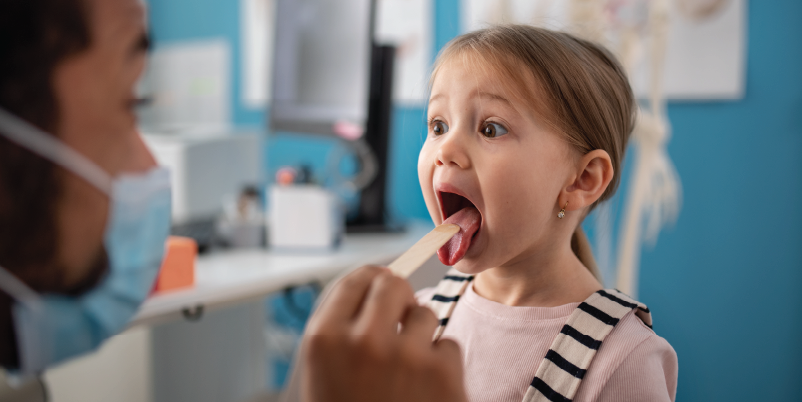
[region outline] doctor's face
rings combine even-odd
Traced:
[[[56,133],[65,143],[97,164],[113,177],[123,172],[139,172],[153,167],[155,162],[137,131],[134,111],[135,86],[144,69],[148,44],[145,8],[139,0],[85,0],[86,15],[91,41],[87,49],[65,59],[55,70],[52,79],[58,105],[59,117]],[[59,239],[57,254],[59,263],[65,270],[65,285],[80,283],[101,260],[103,236],[109,207],[108,197],[87,182],[65,170],[59,170],[59,179],[63,186],[56,213]]]

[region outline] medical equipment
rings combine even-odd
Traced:
[[[387,266],[396,275],[406,279],[428,260],[432,255],[452,238],[461,228],[455,224],[442,224],[427,234],[408,250]]]
[[[276,4],[276,23],[270,127],[272,131],[333,135],[344,140],[353,150],[358,159],[361,172],[347,184],[355,188],[350,191],[360,191],[360,202],[357,215],[347,223],[351,231],[387,231],[385,216],[386,183],[395,47],[379,45],[374,41],[376,0],[278,0]]]
[[[171,169],[173,179],[172,224],[172,234],[189,237],[197,240],[201,253],[216,241],[216,223],[224,208],[224,201],[240,193],[244,187],[259,186],[262,181],[262,159],[263,149],[259,133],[242,132],[210,131],[205,133],[195,132],[169,133],[145,133],[144,138],[159,163]]]
[[[337,197],[332,193],[319,186],[307,184],[289,185],[272,186],[269,191],[269,198],[270,218],[269,243],[272,248],[280,250],[315,250],[322,251],[331,250],[338,246],[343,235],[344,221],[344,211]]]

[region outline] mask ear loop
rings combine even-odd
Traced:
[[[101,191],[108,195],[112,195],[112,179],[109,174],[87,158],[66,145],[57,139],[17,117],[0,107],[0,135],[4,136],[10,140],[71,171],[93,185]]]
[[[31,305],[39,304],[41,300],[40,296],[34,291],[6,269],[0,266],[0,289],[4,291],[15,300],[27,306]]]
[[[20,368],[20,373],[8,373],[20,381],[24,380],[31,375],[35,375],[35,367],[40,367],[41,357],[49,351],[35,349],[48,346],[41,344],[36,321],[43,313],[44,306],[41,298],[38,294],[6,269],[0,266],[0,288],[15,300],[17,305],[12,307],[12,315],[14,319],[14,329],[17,337],[16,341]],[[20,314],[19,308],[30,310],[30,315]]]

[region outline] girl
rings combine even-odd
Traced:
[[[442,263],[455,266],[437,287],[423,290],[417,296],[430,305],[442,322],[435,336],[453,339],[461,345],[465,369],[465,387],[471,401],[674,401],[678,362],[673,347],[652,331],[648,308],[613,290],[602,290],[579,226],[585,216],[599,203],[611,197],[619,182],[623,154],[635,119],[636,105],[624,71],[611,54],[598,45],[566,34],[520,25],[504,25],[470,33],[454,39],[440,54],[434,69],[428,110],[429,132],[418,161],[419,178],[429,213],[436,224],[457,223],[462,229],[438,254]]]

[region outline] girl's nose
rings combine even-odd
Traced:
[[[466,147],[467,135],[457,130],[453,130],[446,133],[439,143],[439,147],[436,155],[435,166],[451,166],[464,169],[470,167],[470,159]]]

